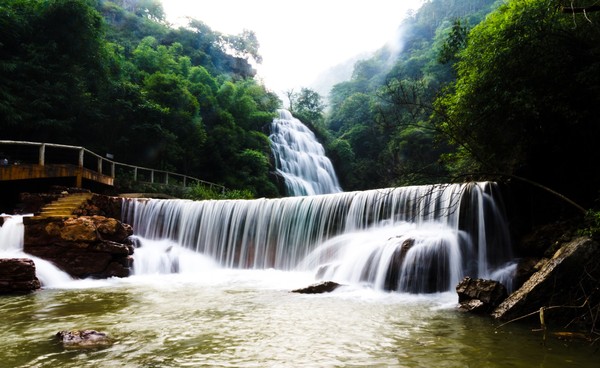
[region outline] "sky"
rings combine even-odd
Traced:
[[[169,22],[177,24],[185,24],[184,17],[191,17],[202,21],[215,31],[227,34],[239,34],[245,29],[254,31],[260,44],[259,52],[263,59],[262,64],[256,66],[258,77],[262,79],[266,87],[277,94],[293,89],[298,92],[301,87],[308,87],[315,82],[320,73],[361,53],[378,50],[393,38],[408,9],[416,9],[423,0],[162,0],[164,10]]]

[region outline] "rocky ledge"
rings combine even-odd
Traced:
[[[536,314],[541,308],[545,309],[547,322],[551,321],[562,324],[577,322],[586,324],[586,312],[598,307],[600,300],[598,293],[598,280],[600,280],[600,244],[587,237],[579,237],[564,245],[535,273],[516,291],[512,294],[493,311],[492,316],[497,319],[507,321],[530,315],[534,318],[539,318]]]
[[[133,233],[131,227],[115,219],[102,216],[82,216],[75,218],[54,218],[28,217],[24,218],[24,252],[48,260],[64,271],[76,278],[88,278],[129,277],[132,261],[133,247],[128,238]]]
[[[507,297],[505,289],[496,281],[465,278],[456,288],[459,298],[460,310],[478,313],[490,314],[493,318],[507,323],[514,321],[529,321],[541,324],[544,330],[549,326],[562,329],[586,331],[588,335],[598,334],[596,325],[597,317],[600,310],[600,292],[598,281],[600,277],[600,244],[589,237],[578,237],[565,244],[549,259],[543,260],[534,268],[538,270],[518,289]]]

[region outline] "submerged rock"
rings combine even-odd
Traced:
[[[301,289],[291,290],[295,293],[310,294],[316,294],[332,292],[333,291],[342,285],[332,281],[326,281],[318,283]]]
[[[36,269],[33,260],[26,258],[4,258],[0,260],[0,294],[15,293],[25,293],[33,291],[41,287],[40,282],[36,276]]]
[[[499,282],[494,280],[474,279],[466,277],[456,286],[456,290],[459,297],[459,310],[477,313],[489,313],[503,301],[508,297],[507,289]]]
[[[95,331],[97,330],[73,330],[69,331],[63,330],[65,331],[60,331],[55,335],[59,342],[62,343],[63,347],[71,349],[106,347],[112,345],[112,341],[106,333]]]

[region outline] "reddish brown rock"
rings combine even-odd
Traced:
[[[32,259],[25,258],[4,258],[0,260],[0,294],[13,293],[20,293],[33,291],[41,287],[40,283],[36,276],[35,265]]]
[[[128,238],[132,233],[131,227],[117,220],[100,216],[84,216],[76,218],[65,219],[49,218],[24,218],[24,252],[48,260],[64,271],[74,277],[81,278],[94,277],[92,278],[123,277],[129,276],[132,260],[133,248],[129,242]]]

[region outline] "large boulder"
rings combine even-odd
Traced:
[[[130,243],[128,238],[132,233],[131,227],[115,219],[98,216],[83,216],[69,219],[28,217],[24,218],[24,251],[28,253],[50,261],[73,277],[82,278],[92,277],[96,278],[119,277],[129,277],[132,261],[133,247]]]
[[[25,293],[33,291],[41,287],[40,283],[36,275],[35,265],[32,259],[25,258],[4,258],[0,260],[0,294],[15,293]]]
[[[459,310],[477,313],[489,313],[503,301],[506,299],[508,295],[506,287],[499,282],[494,280],[474,279],[466,277],[455,287],[459,298]]]
[[[546,321],[569,322],[581,315],[584,308],[576,308],[586,303],[593,306],[592,301],[588,297],[593,296],[597,288],[600,277],[600,245],[595,241],[587,237],[579,237],[561,247],[550,260],[545,263],[538,272],[534,273],[518,290],[513,293],[493,311],[492,316],[497,319],[504,320],[510,320],[529,315],[539,318],[534,314],[542,308],[546,308],[545,316]]]

